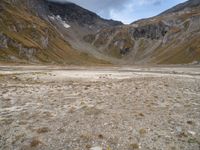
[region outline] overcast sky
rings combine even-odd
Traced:
[[[185,0],[53,0],[56,1],[70,1],[75,3],[87,9],[97,13],[99,15],[104,18],[118,20],[123,22],[127,24],[137,20],[140,19],[154,16],[169,8],[178,4],[187,1]]]

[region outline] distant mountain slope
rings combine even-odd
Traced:
[[[80,52],[71,47],[71,46],[48,20],[47,13],[44,9],[44,1],[38,0],[1,0],[0,3],[0,61],[7,62],[21,62],[28,63],[26,62],[39,63],[55,63],[78,64],[76,65],[85,64],[97,64],[104,63],[104,61],[101,61],[85,53]],[[43,16],[45,18],[37,17],[39,16]]]
[[[122,60],[117,60],[106,55],[99,53],[96,49],[96,48],[91,45],[87,43],[83,40],[83,37],[89,34],[94,34],[101,30],[105,28],[112,28],[114,27],[123,25],[123,23],[118,21],[104,19],[102,18],[96,14],[77,5],[76,4],[67,2],[63,3],[54,2],[46,0],[43,0],[44,4],[43,8],[47,9],[46,10],[47,15],[48,19],[52,24],[52,25],[56,27],[57,31],[63,36],[66,41],[68,41],[73,48],[77,49],[81,52],[85,52],[90,54],[98,58],[103,59],[111,62],[120,61]],[[44,16],[41,17],[45,18]]]
[[[196,7],[200,5],[200,0],[188,0],[187,2],[179,4],[178,5],[171,8],[167,10],[160,14],[162,15],[169,14],[169,13],[173,13],[186,10],[187,9],[191,9]]]
[[[73,3],[68,2],[64,3],[53,2],[51,1],[46,1],[46,4],[48,7],[49,12],[56,16],[58,15],[64,20],[69,23],[77,23],[78,25],[85,26],[89,28],[93,28],[98,29],[96,28],[102,29],[100,28],[112,26],[122,25],[122,22],[110,20],[107,20],[102,18],[96,14],[77,5]]]
[[[126,61],[126,64],[173,64],[194,63],[200,61],[200,7],[199,0],[191,0],[187,2],[179,5],[155,17],[150,18],[137,21],[129,25],[120,26],[112,28],[103,29],[96,34],[91,34],[84,37],[85,41],[93,45],[101,52],[113,57]]]

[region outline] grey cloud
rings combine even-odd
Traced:
[[[159,5],[165,0],[157,0],[152,3],[155,5]]]
[[[110,16],[110,10],[112,9],[119,10],[123,9],[126,4],[132,0],[101,0],[103,1],[99,0],[51,0],[54,1],[61,2],[65,2],[67,1],[75,3],[85,8],[95,12],[99,14],[104,17],[109,18]]]
[[[110,19],[113,19],[127,22],[131,22],[134,20],[130,21],[132,17],[133,19],[134,17],[135,16],[130,16],[134,9],[136,9],[144,5],[153,4],[153,5],[157,5],[161,4],[161,3],[166,0],[52,0],[50,1],[65,2],[72,2],[87,9],[96,13],[102,17]],[[114,12],[119,15],[117,16],[113,17],[113,12]],[[126,19],[122,19],[125,18],[127,18]],[[125,15],[124,17],[122,16]],[[128,21],[127,19],[128,18]]]

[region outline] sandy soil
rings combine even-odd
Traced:
[[[52,150],[133,150],[137,149],[146,150],[200,150],[200,68],[186,67],[161,67],[143,68],[135,67],[91,68],[87,69],[83,68],[73,67],[20,66],[0,66],[0,149],[5,150],[27,150],[31,149]]]

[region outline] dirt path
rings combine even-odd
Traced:
[[[137,149],[146,150],[200,150],[200,68],[168,67],[162,68],[157,67],[151,68],[135,68],[127,67],[121,68],[117,67],[109,68],[90,68],[88,69],[75,67],[71,68],[63,67],[29,66],[14,67],[0,66],[0,149],[5,150],[15,149],[16,150],[26,149],[57,150],[102,150],[133,150]]]

